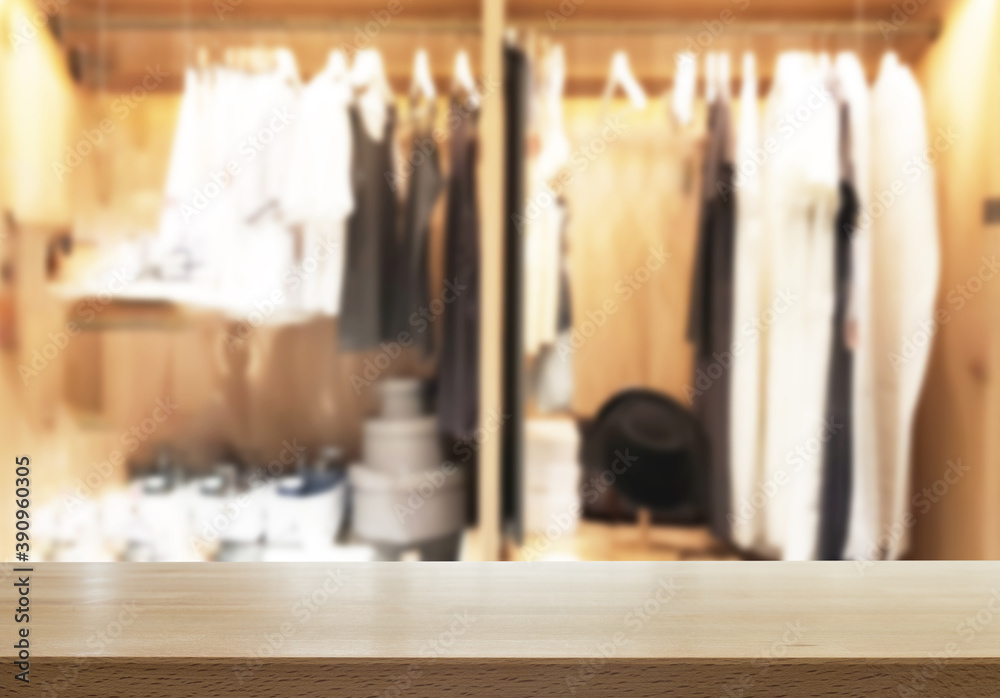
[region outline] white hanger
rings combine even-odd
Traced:
[[[729,53],[720,53],[717,57],[718,64],[717,69],[718,88],[720,97],[727,101],[730,97],[731,91],[731,65]]]
[[[468,55],[466,51],[462,50],[456,54],[454,68],[452,88],[455,91],[461,90],[465,92],[473,106],[479,105],[479,96],[474,77],[473,77],[470,63]]]
[[[613,95],[616,88],[621,86],[635,109],[644,109],[647,103],[647,98],[645,92],[634,76],[631,70],[628,57],[626,51],[618,51],[613,54],[611,64],[608,81],[605,88],[604,95],[605,100],[610,99]]]
[[[676,54],[676,69],[671,106],[674,117],[679,124],[687,125],[693,118],[695,92],[696,88],[697,66],[696,56],[689,52]]]
[[[348,73],[347,59],[345,53],[340,49],[332,49],[328,55],[325,71],[330,77],[337,78],[344,76]]]
[[[351,70],[351,82],[357,88],[373,88],[382,98],[387,103],[391,103],[394,98],[386,76],[383,59],[380,53],[374,49],[365,49],[357,52]]]
[[[425,49],[419,49],[415,54],[412,78],[410,92],[411,96],[421,95],[429,101],[433,101],[436,96],[436,91],[430,69],[429,58]]]
[[[292,84],[299,84],[301,81],[298,65],[294,54],[290,49],[282,47],[276,50],[274,56],[276,64],[276,70],[280,77]]]
[[[563,122],[562,99],[565,80],[565,59],[562,47],[557,45],[551,48],[546,57],[545,109],[547,113],[542,149],[539,153],[537,167],[544,181],[555,176],[569,159],[570,149]]]
[[[718,81],[717,83],[718,57],[714,52],[709,52],[706,56],[705,95],[706,102],[710,104],[716,101]]]

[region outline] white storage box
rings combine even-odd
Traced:
[[[441,468],[443,459],[437,421],[434,415],[420,418],[396,419],[381,418],[367,420],[364,425],[363,453],[365,465],[373,470],[404,475]]]
[[[531,419],[526,422],[525,431],[525,463],[536,464],[576,462],[579,460],[579,446],[580,440],[577,425],[573,420],[562,418],[558,419]]]
[[[342,524],[345,512],[347,481],[344,477],[332,488],[315,494],[293,495],[285,493],[305,484],[300,476],[289,476],[268,485],[265,508],[265,539],[268,547],[321,548],[331,546]]]
[[[544,534],[554,539],[574,532],[577,528],[581,511],[581,498],[577,492],[554,494],[537,492],[531,492],[525,497],[524,526],[526,533]]]
[[[396,378],[383,380],[379,384],[379,391],[381,399],[381,416],[388,419],[408,419],[424,415],[426,411],[424,382],[419,379],[409,379]]]
[[[465,473],[462,466],[449,465],[431,470],[402,476],[383,472],[361,465],[352,465],[348,471],[352,490],[352,531],[361,538],[375,543],[410,544],[419,543],[459,532],[464,527],[466,510]]]

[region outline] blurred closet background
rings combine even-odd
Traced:
[[[1000,558],[1000,289],[992,280],[1000,228],[1000,7],[993,0],[1,0],[0,447],[3,459],[29,454],[40,559],[736,559],[828,557]],[[928,299],[908,317],[926,335],[889,336],[875,351],[890,386],[898,386],[885,344],[910,339],[927,355],[887,398],[900,415],[890,454],[870,456],[864,469],[849,457],[847,482],[824,477],[827,449],[845,434],[789,434],[782,425],[811,410],[823,421],[855,396],[828,366],[860,346],[847,320],[857,317],[857,292],[838,293],[834,217],[841,207],[840,107],[846,88],[795,119],[838,55],[851,55],[868,110],[890,114],[851,123],[869,140],[869,180],[886,140],[917,133],[916,176],[904,193],[929,192],[889,216],[865,208],[897,178],[891,172],[867,186],[860,212],[906,239],[911,214],[924,237],[914,259],[900,252],[899,282],[877,298]],[[717,376],[693,328],[700,274],[727,272],[741,290],[706,318],[738,332],[743,320],[763,319],[765,339],[752,342],[753,366],[796,366],[772,387],[767,370],[724,366]],[[787,228],[769,210],[829,221],[823,255],[794,269],[827,310],[784,314],[768,295],[784,282],[744,281],[774,271]],[[683,465],[633,469],[605,456],[654,432],[691,456]],[[861,543],[822,553],[824,511],[846,521],[874,499],[892,503],[870,517]],[[816,452],[773,497],[767,456],[732,464],[730,453],[759,453],[776,438],[779,463],[797,442]],[[733,183],[729,198],[706,186],[706,159],[760,176]],[[801,162],[830,156],[806,204],[795,198]],[[759,255],[746,254],[748,202],[761,211]],[[800,524],[809,543],[772,545],[760,530],[787,531]],[[706,221],[735,217],[727,234],[704,243]],[[718,472],[744,474],[742,491],[720,493]],[[733,398],[731,384],[750,374],[754,399]],[[736,533],[747,502],[757,534]],[[722,131],[712,109],[723,99],[732,107]],[[774,344],[783,320],[795,326],[790,344]],[[714,413],[699,397],[727,385]],[[915,89],[877,88],[881,73]],[[869,482],[868,495],[832,496]],[[807,499],[807,520],[786,512]]]

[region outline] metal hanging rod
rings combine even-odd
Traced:
[[[245,32],[306,32],[351,33],[359,31],[372,35],[391,34],[450,34],[461,35],[481,33],[481,24],[474,20],[417,20],[395,17],[383,24],[371,16],[360,16],[354,19],[336,18],[241,18],[235,17],[222,19],[212,16],[185,17],[181,16],[96,16],[86,17],[54,17],[60,32],[149,31]]]
[[[723,39],[729,35],[752,36],[866,36],[889,40],[898,37],[920,37],[934,39],[938,36],[940,28],[938,21],[912,21],[896,26],[887,21],[859,20],[801,21],[750,21],[742,22],[736,21],[723,25],[721,30],[712,39]],[[517,29],[555,36],[592,35],[676,35],[696,37],[705,32],[712,33],[705,23],[698,21],[640,20],[626,21],[584,21],[569,18],[564,22],[553,24],[546,20],[515,20],[510,23]]]
[[[369,15],[352,18],[219,18],[212,16],[98,16],[85,17],[53,17],[62,32],[145,31],[253,32],[326,32],[335,33],[365,31],[368,26],[378,33],[479,35],[483,29],[477,20],[416,20],[402,17],[394,18],[383,25]],[[886,21],[861,20],[833,21],[735,21],[724,26],[717,38],[734,35],[747,36],[862,36],[889,40],[899,37],[921,37],[933,39],[939,35],[939,23],[931,21],[909,21],[897,27]],[[625,21],[601,21],[569,19],[554,26],[544,19],[534,20],[513,20],[507,23],[511,28],[555,36],[590,35],[678,35],[695,37],[708,30],[703,22],[696,21],[643,20]]]

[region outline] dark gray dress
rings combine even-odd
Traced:
[[[438,393],[438,409],[441,434],[458,439],[471,439],[478,425],[479,380],[479,277],[480,273],[479,230],[476,177],[478,109],[453,101],[448,121],[452,128],[450,144],[450,167],[448,191],[445,250],[445,283],[452,283],[458,292],[444,307],[442,348],[439,366]]]
[[[434,119],[430,115],[425,128],[417,127],[407,165],[407,197],[397,250],[397,269],[393,284],[393,310],[388,333],[396,338],[405,332],[413,339],[413,346],[418,347],[425,357],[433,351],[434,326],[420,315],[430,313],[429,270],[429,231],[431,215],[444,184],[439,162],[438,147],[430,129]]]
[[[731,362],[735,237],[734,169],[730,138],[731,110],[727,100],[719,99],[709,107],[708,145],[705,157],[697,255],[694,268],[687,338],[694,344],[696,377],[691,384],[697,384],[697,375],[706,374],[713,379],[709,386],[695,395],[692,407],[709,440],[709,475],[711,494],[711,524],[713,532],[726,541],[729,537],[729,527],[726,517],[729,512],[729,409],[731,373],[726,361]]]
[[[343,352],[362,351],[378,347],[381,341],[396,337],[387,337],[391,307],[390,283],[394,275],[394,250],[397,221],[397,200],[389,182],[394,172],[392,154],[396,116],[394,108],[389,106],[382,139],[377,141],[369,135],[355,106],[350,111],[353,144],[352,163],[352,179],[355,205],[347,227],[344,282],[339,327],[339,350]]]

